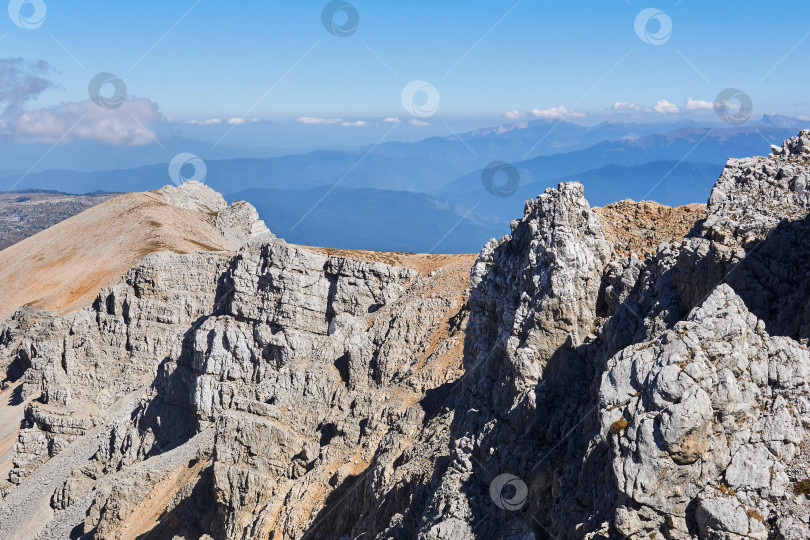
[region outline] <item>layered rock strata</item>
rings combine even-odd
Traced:
[[[628,253],[587,202],[581,184],[562,184],[529,202],[508,236],[489,242],[474,262],[457,260],[422,271],[303,248],[270,238],[249,240],[237,254],[155,255],[143,260],[122,282],[101,293],[92,308],[61,317],[26,307],[5,322],[0,338],[8,378],[20,381],[20,399],[28,401],[8,490],[0,509],[0,530],[9,534],[45,515],[42,537],[58,535],[62,527],[97,538],[423,538],[632,538],[809,538],[810,318],[807,176],[810,172],[810,132],[804,131],[766,157],[729,161],[712,194],[705,215],[685,238],[672,237],[650,253]],[[47,471],[54,486],[36,491],[29,482]],[[46,493],[48,507],[14,514]]]

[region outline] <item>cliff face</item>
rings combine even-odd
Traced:
[[[710,198],[707,219],[682,241],[662,246],[654,257],[611,260],[601,245],[604,236],[577,185],[562,185],[527,205],[526,216],[512,228],[514,234],[484,248],[473,273],[465,365],[472,382],[457,393],[452,433],[453,463],[439,475],[415,513],[418,534],[425,538],[585,537],[674,538],[808,538],[807,463],[806,429],[810,424],[807,334],[810,306],[805,281],[808,254],[806,177],[810,163],[810,132],[803,132],[769,157],[730,161]],[[525,394],[515,391],[515,380],[526,381]]]
[[[311,521],[343,487],[367,469],[384,436],[395,429],[414,431],[424,417],[425,395],[461,374],[466,283],[471,256],[418,261],[434,269],[427,275],[408,268],[323,254],[272,239],[249,242],[237,255],[160,253],[147,256],[118,284],[101,292],[92,307],[62,316],[24,307],[5,323],[2,352],[9,365],[9,383],[16,388],[25,415],[14,451],[11,483],[0,511],[0,527],[6,534],[64,538],[77,526],[96,537],[127,538],[151,531],[158,538],[178,529],[191,538],[206,532],[217,537],[297,537],[316,526]],[[344,510],[322,520],[325,526],[332,519],[352,519]]]
[[[705,218],[686,237],[622,223],[590,208],[578,183],[562,184],[529,202],[508,236],[489,242],[478,257],[364,256],[304,248],[266,237],[256,239],[250,208],[235,208],[214,221],[229,224],[239,253],[155,254],[146,257],[118,283],[100,293],[93,306],[64,316],[22,307],[0,329],[0,351],[15,409],[23,414],[8,485],[0,509],[0,532],[14,537],[183,538],[595,538],[810,538],[810,446],[806,442],[810,419],[810,292],[807,287],[810,132],[803,132],[767,157],[730,161],[712,193]],[[657,235],[669,239],[643,258],[626,246],[645,246]]]

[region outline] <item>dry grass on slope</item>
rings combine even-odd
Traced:
[[[232,248],[219,231],[206,220],[207,215],[169,205],[158,192],[124,194],[96,206],[51,227],[0,252],[0,320],[24,305],[32,305],[54,312],[65,313],[91,304],[101,289],[114,283],[148,253],[166,250],[182,253],[192,253],[200,251],[226,251]]]
[[[479,254],[435,254],[355,250],[340,249],[306,246],[301,246],[306,249],[329,256],[344,257],[370,262],[378,262],[390,265],[411,268],[423,274],[427,274],[440,268],[455,267],[459,265],[466,268],[467,275]]]
[[[642,259],[646,253],[654,254],[662,241],[672,242],[681,241],[698,221],[706,218],[706,206],[702,204],[693,204],[677,207],[671,207],[650,201],[636,202],[628,199],[599,208],[593,208],[600,218],[606,238],[614,243],[615,251],[623,257],[635,252]]]

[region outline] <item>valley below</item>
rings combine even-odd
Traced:
[[[74,195],[56,192],[38,191],[27,191],[15,192],[6,192],[0,196],[0,250],[4,249],[55,224],[118,195],[114,193],[108,193],[93,195]]]

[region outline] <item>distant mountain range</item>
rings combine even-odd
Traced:
[[[329,185],[306,190],[252,189],[232,194],[228,200],[242,199],[251,202],[272,232],[278,236],[296,244],[382,251],[452,253],[472,253],[480,251],[481,242],[508,233],[508,227],[498,220],[484,217],[425,194],[408,192],[362,188],[353,189],[339,188],[329,191]]]
[[[521,201],[534,196],[563,180],[580,180],[587,188],[597,189],[596,193],[589,193],[589,200],[600,205],[626,198],[643,199],[650,198],[667,205],[678,205],[706,201],[712,186],[721,172],[728,156],[740,158],[749,155],[760,155],[770,153],[769,144],[777,144],[797,131],[791,128],[733,129],[685,128],[662,134],[651,134],[632,139],[604,141],[585,149],[545,156],[511,163],[520,175],[520,185],[513,197]],[[482,183],[483,169],[478,169],[460,177],[432,192],[434,196],[468,207],[480,203],[479,212],[490,206],[492,215],[503,215],[505,203],[514,212],[514,207],[507,202],[495,200]],[[667,186],[678,186],[674,190]]]
[[[346,150],[321,150],[280,156],[206,160],[208,185],[224,194],[229,201],[241,198],[254,204],[275,233],[293,242],[331,247],[376,249],[390,251],[475,251],[489,238],[508,233],[508,223],[522,212],[524,202],[562,181],[577,180],[584,184],[590,202],[601,206],[621,199],[652,199],[669,206],[705,202],[728,157],[768,154],[770,144],[778,144],[796,133],[802,121],[785,117],[765,115],[755,126],[731,127],[691,123],[671,124],[606,123],[588,127],[568,122],[538,121],[481,129],[450,137],[435,137],[415,142],[392,142]],[[80,193],[145,191],[170,183],[167,163],[124,169],[88,172],[57,170],[28,174],[21,183],[19,170],[0,175],[0,190],[34,188]],[[486,166],[495,161],[510,162],[520,179],[516,186],[499,197],[486,189],[481,177]],[[298,224],[294,225],[323,197],[323,201]]]

